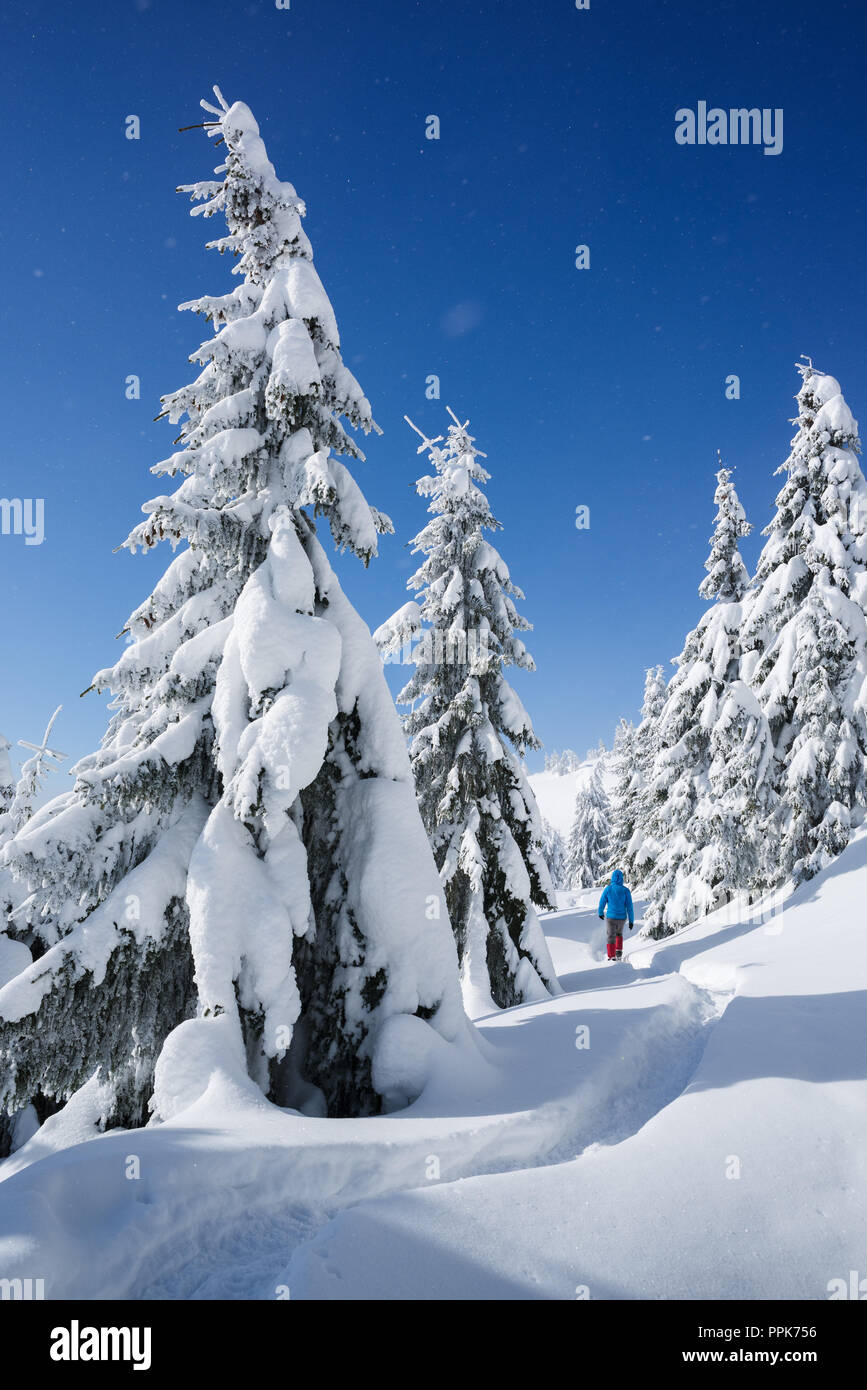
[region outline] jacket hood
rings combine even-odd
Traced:
[[[613,870],[611,877],[611,883],[620,886],[623,884],[623,873],[619,870]]]

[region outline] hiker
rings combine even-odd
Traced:
[[[609,962],[622,959],[623,939],[623,927],[628,914],[629,930],[633,929],[634,919],[633,903],[630,891],[624,884],[622,871],[617,869],[612,872],[610,883],[605,888],[600,899],[598,913],[600,920],[604,920],[607,908],[607,954]]]

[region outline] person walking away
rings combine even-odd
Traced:
[[[615,869],[612,873],[610,882],[604,889],[600,899],[598,913],[600,920],[605,920],[607,913],[607,955],[609,962],[622,960],[623,940],[623,928],[628,915],[630,932],[634,924],[634,911],[632,897],[629,889],[624,884],[622,871]]]

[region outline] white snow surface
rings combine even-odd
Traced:
[[[563,774],[547,771],[530,774],[528,779],[535,796],[541,816],[567,839],[574,819],[575,801],[579,792],[587,790],[598,758],[589,758],[574,771]],[[607,765],[603,770],[603,784],[607,795],[611,795],[614,787],[614,778]]]
[[[408,1107],[374,1119],[332,1120],[276,1108],[238,1074],[230,1036],[188,1024],[187,1051],[209,1050],[210,1084],[201,1092],[202,1057],[197,1055],[189,1088],[175,1059],[161,1113],[171,1117],[140,1131],[98,1134],[99,1088],[93,1081],[0,1167],[0,1277],[45,1277],[47,1297],[147,1299],[438,1299],[612,1299],[827,1299],[829,1282],[862,1267],[867,1236],[867,1050],[865,1046],[867,825],[828,870],[771,905],[723,909],[660,943],[628,936],[624,964],[607,965],[592,892],[542,920],[564,993],[476,1018],[476,1032],[457,1050],[416,1017],[397,1017],[379,1042],[376,1064],[382,1076],[410,1077],[419,1097]],[[130,1178],[129,1155],[138,1155],[140,1176]]]

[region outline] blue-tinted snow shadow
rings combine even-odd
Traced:
[[[743,1081],[771,1078],[794,1079],[816,1084],[867,1080],[867,1045],[863,1021],[867,1012],[867,991],[779,997],[736,995],[726,1007],[718,1040],[712,1037],[699,1073],[688,1089],[705,1090],[728,1087]]]
[[[691,935],[693,927],[704,926],[704,918],[697,923],[680,931],[670,938],[664,938],[659,942],[636,943],[633,949],[637,953],[653,949],[652,959],[646,967],[634,966],[639,973],[650,977],[679,972],[683,964],[697,955],[703,954],[752,932],[764,932],[767,928],[767,923],[749,922],[736,923],[728,927],[722,927],[709,936],[696,937]]]
[[[558,977],[561,985],[567,993],[590,993],[647,983],[657,972],[636,972],[626,960],[609,965],[603,961],[600,965],[564,974]]]
[[[670,938],[663,938],[656,946],[652,961],[647,969],[653,975],[679,971],[684,961],[699,953],[703,953],[753,931],[765,931],[773,920],[784,921],[785,914],[806,904],[817,901],[823,885],[835,878],[867,868],[867,835],[850,844],[831,865],[814,878],[803,883],[765,920],[748,920],[720,928],[709,936],[693,937],[693,931],[704,926],[706,919],[701,919],[678,932]],[[744,907],[744,914],[761,912],[761,902],[752,907]]]
[[[609,1278],[603,1278],[585,1269],[585,1260],[576,1256],[574,1269],[558,1269],[556,1281],[561,1291],[551,1291],[551,1272],[542,1252],[538,1281],[546,1280],[544,1290],[537,1285],[532,1269],[527,1269],[522,1258],[521,1278],[509,1274],[502,1258],[498,1267],[493,1263],[489,1234],[483,1230],[478,1259],[470,1249],[440,1236],[435,1226],[436,1206],[431,1210],[424,1193],[404,1192],[362,1203],[337,1214],[310,1243],[300,1249],[279,1279],[294,1289],[297,1300],[452,1301],[526,1301],[573,1300],[578,1286],[590,1286],[594,1298],[621,1299],[636,1296]]]

